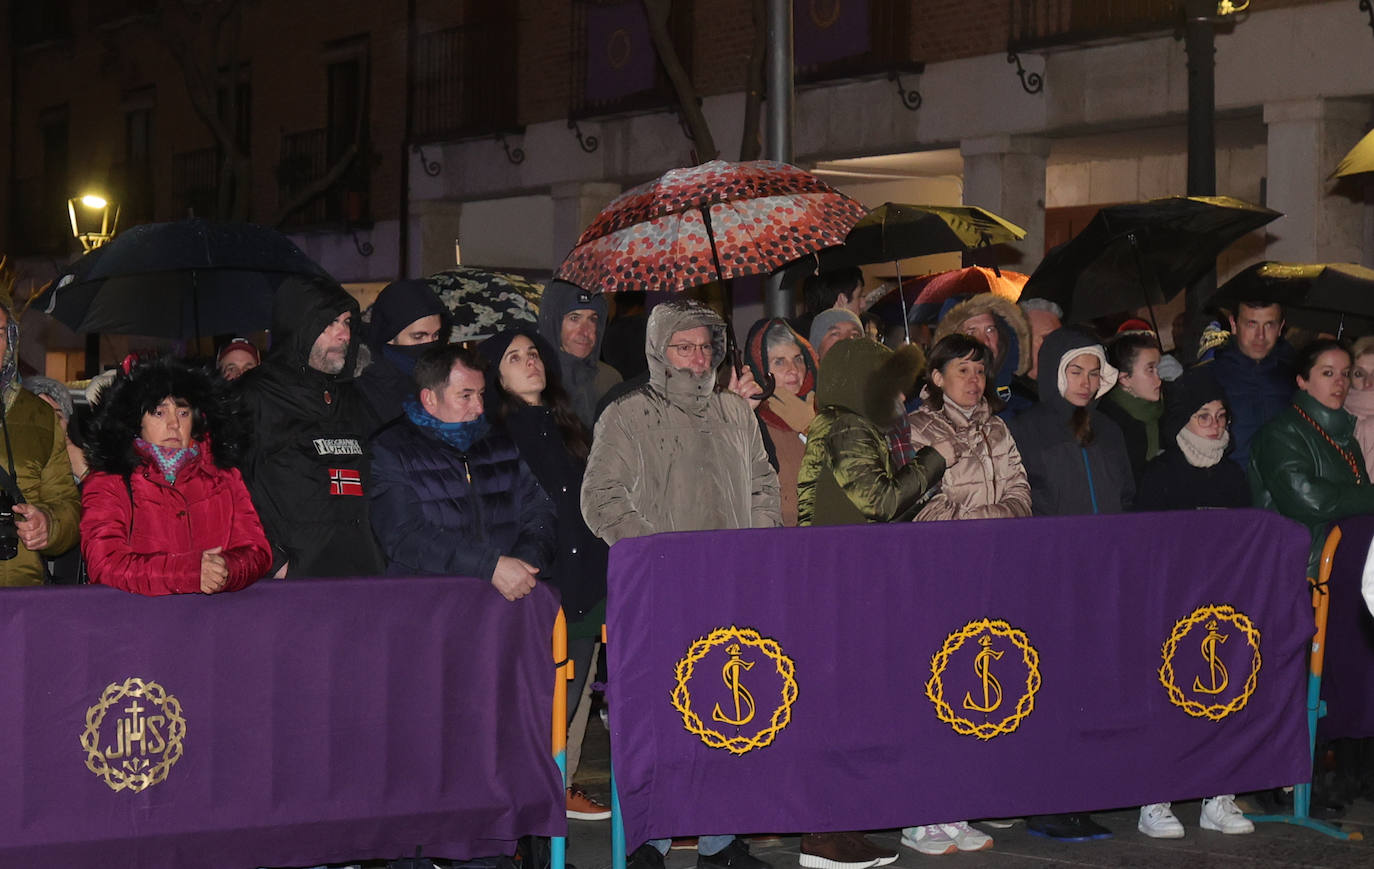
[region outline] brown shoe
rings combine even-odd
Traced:
[[[871,869],[877,865],[876,859],[864,848],[858,845],[848,832],[806,834],[802,836],[799,861],[801,866],[807,869]]]
[[[874,859],[876,867],[883,867],[895,863],[899,855],[897,850],[884,847],[870,840],[862,832],[852,831],[840,834],[848,836],[858,849],[861,849]]]
[[[612,814],[610,808],[598,802],[587,794],[581,787],[575,785],[567,788],[566,817],[570,819],[585,820],[605,820],[610,818]]]

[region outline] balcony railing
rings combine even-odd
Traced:
[[[422,140],[475,135],[513,128],[517,123],[518,76],[515,51],[517,22],[514,4],[497,3],[490,6],[470,23],[422,35],[417,40],[412,83],[413,112],[410,132],[413,139]]]
[[[1180,23],[1179,0],[1010,0],[1010,49],[1021,50],[1123,39],[1147,33],[1167,31]]]
[[[324,176],[327,170],[327,131],[323,128],[282,135],[281,158],[277,167],[278,199],[279,207],[293,199],[308,187]],[[324,223],[327,219],[327,204],[324,196],[317,197],[286,217],[285,224],[296,226]]]
[[[172,162],[172,201],[174,213],[178,218],[193,215],[203,217],[217,216],[220,173],[220,159],[217,148],[210,147],[173,155]]]

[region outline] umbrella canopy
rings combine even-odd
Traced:
[[[334,282],[328,273],[281,233],[263,226],[190,219],[182,221],[139,225],[124,232],[109,243],[82,256],[57,277],[31,304],[78,332],[114,333],[185,339],[214,334],[243,333],[270,328],[272,300],[277,288],[287,276],[298,275]]]
[[[805,171],[771,160],[734,163],[717,160],[691,168],[671,170],[656,180],[631,189],[612,201],[583,233],[575,247],[556,272],[557,277],[592,291],[677,291],[719,280],[771,272],[813,251],[837,244],[864,214],[863,207]]]
[[[816,256],[802,260],[796,267],[805,270],[805,274],[942,253],[970,251],[983,247],[1020,240],[1027,234],[1024,229],[985,209],[975,206],[946,206],[899,204],[888,202],[872,210],[852,228],[841,246],[820,251]]]
[[[1342,160],[1331,177],[1342,177],[1370,172],[1374,172],[1374,130],[1362,138]]]
[[[1050,251],[1028,281],[1023,298],[1047,298],[1059,304],[1066,312],[1066,319],[1079,322],[1147,305],[1163,304],[1213,269],[1220,253],[1237,239],[1282,215],[1278,212],[1228,196],[1163,198],[1102,208],[1083,230],[1070,241]]]
[[[544,290],[541,285],[519,275],[463,266],[458,266],[426,277],[426,281],[452,315],[453,326],[450,341],[457,342],[479,340],[508,329],[534,328],[537,322],[539,300]]]
[[[1209,299],[1209,304],[1234,309],[1242,302],[1268,302],[1284,305],[1285,319],[1291,324],[1308,329],[1335,333],[1354,327],[1364,329],[1374,322],[1374,269],[1349,263],[1303,264],[1266,261],[1250,266],[1229,280]]]
[[[910,311],[909,318],[912,323],[934,322],[943,303],[953,297],[992,293],[1013,302],[1017,301],[1028,278],[1025,274],[1004,269],[999,271],[978,266],[964,268],[904,279],[900,283],[902,300]],[[900,313],[895,287],[873,302],[870,309],[887,320],[894,320]]]

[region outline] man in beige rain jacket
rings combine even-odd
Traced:
[[[747,403],[735,394],[715,391],[716,370],[726,357],[725,324],[719,316],[700,303],[683,299],[657,305],[648,318],[645,344],[650,382],[612,402],[597,421],[580,500],[587,527],[608,543],[659,532],[772,527],[781,525],[779,482],[766,456],[757,420]],[[700,836],[697,869],[769,869],[769,865],[750,854],[742,841],[727,835]],[[629,869],[662,869],[667,839],[642,844],[629,855]]]

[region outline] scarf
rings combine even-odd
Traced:
[[[1176,440],[1187,462],[1193,467],[1208,468],[1215,466],[1222,458],[1230,442],[1229,432],[1224,430],[1221,437],[1217,439],[1206,438],[1191,432],[1186,427],[1179,430]]]
[[[179,471],[200,454],[198,446],[194,445],[174,450],[153,444],[140,437],[136,437],[134,443],[138,452],[155,463],[161,471],[167,484],[174,484]]]
[[[467,422],[450,423],[441,421],[427,412],[414,398],[404,401],[404,411],[410,421],[443,442],[465,453],[469,450],[472,445],[483,438],[491,430],[484,414]]]
[[[399,345],[385,344],[382,348],[382,356],[398,369],[407,375],[412,375],[416,364],[423,353],[435,347],[439,346],[439,342],[428,342],[423,344],[409,345]]]
[[[1343,408],[1358,420],[1362,420],[1374,417],[1374,389],[1368,390],[1353,390],[1347,393]]]
[[[1150,401],[1137,397],[1122,388],[1117,388],[1108,393],[1108,398],[1116,403],[1131,417],[1144,425],[1147,441],[1146,460],[1153,458],[1160,452],[1159,439],[1159,422],[1164,413],[1165,404],[1162,400]]]

